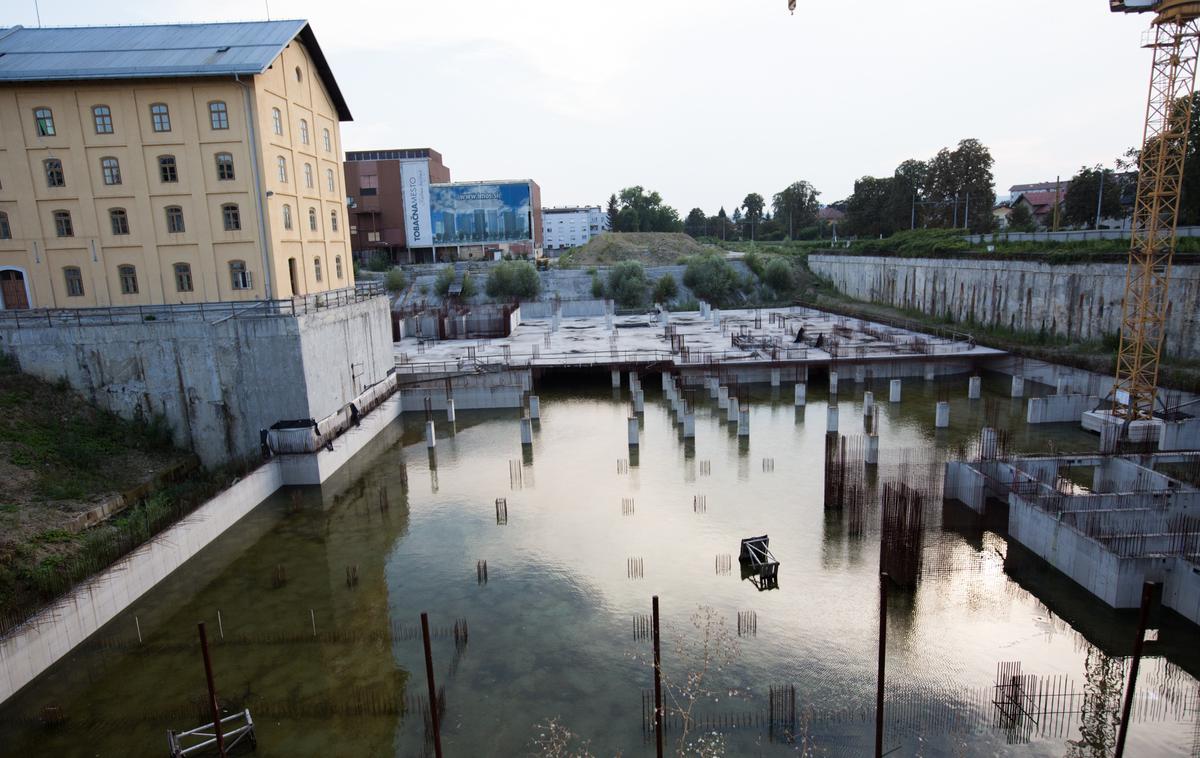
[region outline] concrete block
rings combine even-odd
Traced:
[[[735,423],[739,421],[740,401],[736,398],[730,398],[727,408],[727,421]]]
[[[619,388],[622,386],[621,377],[621,373],[619,369],[615,369],[611,371],[612,388]]]
[[[969,378],[968,389],[968,398],[973,400],[980,399],[981,395],[981,376],[973,376]]]
[[[685,413],[683,416],[683,438],[695,438],[695,417],[694,413]]]
[[[638,419],[634,416],[630,416],[627,420],[627,438],[629,446],[638,446],[640,441],[640,431]]]
[[[864,416],[870,416],[874,408],[874,397],[873,392],[869,391],[864,393],[863,406],[863,412]]]
[[[802,407],[806,405],[806,383],[797,383],[794,387],[794,402],[796,407]]]
[[[935,411],[935,428],[945,428],[949,427],[950,421],[950,405],[945,400],[937,403]]]
[[[1159,440],[1159,450],[1163,451],[1186,450],[1195,450],[1200,449],[1200,418],[1192,418],[1181,421],[1172,421],[1164,422],[1160,431]]]
[[[856,383],[860,384],[865,382],[865,366],[861,365],[855,365],[854,374],[854,378]]]
[[[536,395],[531,395],[529,398],[529,417],[532,419],[540,419],[540,398]]]
[[[1012,376],[1011,397],[1024,397],[1025,392],[1024,385],[1024,379],[1019,376]]]
[[[729,393],[728,388],[724,386],[720,386],[718,389],[717,404],[719,409],[724,410],[728,408],[730,400],[729,399]]]
[[[456,413],[455,404],[453,399],[447,399],[446,403],[447,421],[452,423],[456,421]]]
[[[837,432],[839,419],[838,406],[832,403],[828,406],[827,413],[827,432]]]
[[[427,421],[425,427],[425,439],[427,448],[431,449],[436,447],[436,436],[435,425],[433,421]]]
[[[932,363],[926,363],[924,366],[924,377],[925,381],[932,381],[936,379],[937,373],[936,365]]]
[[[747,437],[750,435],[749,416],[749,407],[740,410],[738,418],[738,423],[737,434],[741,437]]]
[[[838,373],[835,371],[829,371],[829,395],[836,395],[838,391]]]
[[[877,465],[879,452],[879,435],[873,434],[868,436],[866,440],[865,463],[869,465]]]
[[[521,445],[532,445],[533,441],[533,434],[532,419],[525,417],[520,420],[520,429]]]
[[[889,402],[896,403],[901,402],[902,392],[902,380],[898,379],[893,379],[890,381],[889,392]]]
[[[639,414],[644,412],[644,390],[639,389],[634,392],[633,401],[633,406],[634,412]]]
[[[772,368],[770,376],[771,376],[771,387],[779,387],[781,382],[781,370],[778,368]]]

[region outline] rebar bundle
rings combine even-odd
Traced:
[[[922,492],[903,482],[893,482],[883,484],[881,496],[880,566],[893,583],[901,587],[915,587],[921,568],[924,517],[923,508],[924,498]]]

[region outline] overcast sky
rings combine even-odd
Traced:
[[[800,0],[794,17],[780,0],[269,0],[272,18],[309,18],[355,118],[342,129],[345,149],[432,147],[442,152],[455,180],[533,177],[541,186],[544,205],[597,204],[623,186],[639,184],[659,191],[682,215],[695,205],[712,214],[723,204],[729,212],[751,191],[767,197],[798,178],[813,182],[825,203],[846,197],[860,175],[886,176],[905,158],[925,158],[967,136],[980,139],[993,151],[998,196],[1013,184],[1067,177],[1084,164],[1107,163],[1140,140],[1150,60],[1139,44],[1148,16],[1110,14],[1106,0],[821,0]],[[119,4],[82,0],[39,0],[44,26],[262,19],[267,12],[261,0],[123,0]],[[36,25],[34,0],[4,0],[0,25]]]

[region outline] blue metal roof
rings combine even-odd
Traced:
[[[263,73],[289,42],[298,37],[308,50],[343,121],[351,120],[351,115],[311,29],[306,20],[134,26],[0,29],[0,82],[24,82],[214,76],[251,75]]]

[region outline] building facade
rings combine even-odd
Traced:
[[[162,26],[0,30],[0,282],[3,308],[66,308],[286,298],[354,286],[339,124],[351,116],[308,23],[301,21]]]
[[[544,246],[546,250],[560,250],[585,245],[591,238],[609,230],[609,218],[600,206],[569,206],[547,208],[543,210]]]
[[[377,254],[385,255],[390,261],[403,263],[430,262],[435,260],[431,241],[410,247],[406,229],[406,206],[402,181],[402,165],[408,165],[410,174],[423,171],[429,182],[447,183],[451,181],[450,169],[444,165],[441,154],[430,148],[346,152],[344,165],[345,183],[350,201],[351,224],[350,235],[352,248],[361,260]]]

